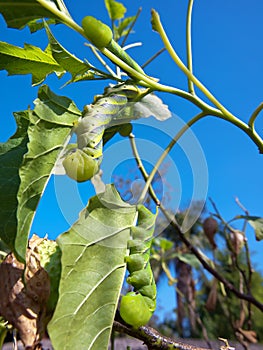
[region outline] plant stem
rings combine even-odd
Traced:
[[[131,133],[129,136],[130,141],[133,154],[137,163],[138,167],[142,174],[145,181],[147,181],[148,177],[148,175],[144,167],[138,152],[135,140],[135,136]],[[151,185],[149,187],[149,191],[151,196],[155,202],[158,207],[160,204],[160,202],[155,193]]]
[[[166,48],[178,66],[185,74],[209,99],[217,108],[214,108],[210,106],[197,96],[179,89],[158,83],[157,81],[143,73],[137,71],[124,62],[114,54],[112,53],[106,48],[101,49],[101,52],[106,56],[114,63],[120,67],[126,72],[140,85],[145,86],[157,91],[161,91],[177,95],[190,101],[200,108],[204,113],[216,116],[226,120],[232,123],[244,131],[255,143],[259,148],[260,153],[263,153],[263,141],[259,135],[255,131],[255,130],[229,112],[209,91],[188,69],[183,63],[175,52],[168,39],[160,21],[158,14],[153,9],[152,16],[154,20],[156,29],[159,33],[164,43]],[[54,3],[44,0],[36,0],[38,3],[52,13],[65,24],[78,32],[85,37],[84,29],[80,26],[68,15],[52,5]],[[258,113],[255,113],[250,120],[250,125],[252,125]]]
[[[126,41],[134,26],[138,18],[141,13],[142,9],[142,7],[140,7],[137,12],[134,19],[129,28],[125,36],[124,37],[120,46],[122,47],[124,46]]]
[[[183,72],[187,77],[189,79],[202,91],[205,95],[224,115],[229,117],[231,120],[231,118],[235,118],[214,96],[192,73],[184,64],[175,51],[172,46],[170,42],[160,21],[159,15],[156,11],[152,10],[152,17],[154,21],[155,29],[158,31],[165,46],[170,55],[177,65]]]
[[[193,5],[194,0],[189,0],[188,5],[187,16],[186,35],[187,56],[187,65],[189,72],[193,73],[192,56],[191,30],[192,11]],[[188,89],[189,93],[194,94],[195,94],[194,87],[194,85],[191,79],[188,78]]]
[[[255,110],[252,114],[249,120],[248,124],[250,128],[254,131],[254,124],[256,119],[259,114],[263,109],[263,103],[260,103],[260,104]]]
[[[206,116],[208,114],[205,112],[201,112],[194,117],[186,124],[185,124],[175,136],[163,152],[162,154],[156,163],[153,169],[148,177],[138,202],[141,203],[143,202],[150,185],[155,175],[164,159],[168,154],[180,138],[191,126],[202,118]]]
[[[190,242],[181,230],[181,228],[177,222],[175,216],[169,213],[164,206],[160,203],[159,205],[160,209],[163,213],[167,220],[175,230],[181,240],[186,246],[197,258],[205,269],[213,275],[218,281],[222,283],[224,287],[228,289],[235,295],[240,299],[245,300],[254,305],[260,310],[263,311],[263,304],[252,296],[254,295],[248,294],[241,293],[233,284],[224,278],[211,263],[203,253]],[[214,203],[210,197],[210,200],[212,204],[216,211],[219,215],[221,217]],[[147,174],[142,164],[140,170]],[[225,221],[222,219],[223,223]],[[153,200],[155,200],[153,196]]]
[[[71,17],[64,12],[61,11],[55,7],[53,2],[48,1],[44,0],[36,0],[38,3],[52,13],[62,21],[60,22],[62,22],[71,28],[75,30],[81,34],[81,35],[85,36],[83,28],[76,23]]]

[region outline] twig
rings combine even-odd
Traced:
[[[142,8],[140,7],[137,12],[134,20],[128,30],[126,34],[123,39],[122,43],[121,44],[122,48],[124,46],[126,41],[128,37],[131,32],[131,31],[135,24],[142,10]]]
[[[242,293],[237,289],[236,289],[234,285],[227,280],[214,268],[209,264],[202,253],[194,246],[192,244],[186,237],[181,230],[181,229],[174,216],[169,213],[163,205],[158,203],[160,208],[168,221],[172,226],[175,230],[181,240],[186,246],[198,259],[204,268],[209,272],[229,290],[239,298],[247,301],[251,303],[256,306],[259,310],[263,311],[263,304],[256,299],[250,294],[246,294]],[[144,168],[142,162],[140,168],[144,177],[147,173]],[[140,158],[138,154],[137,163]],[[154,202],[156,199],[156,197],[153,197]]]
[[[167,49],[164,47],[157,52],[144,63],[141,67],[144,68],[149,64],[155,59],[162,53]]]
[[[90,44],[85,43],[85,45],[89,47],[92,51],[93,53],[96,57],[101,63],[104,67],[112,76],[113,77],[118,79],[118,77],[115,73],[108,65],[100,55],[99,56],[98,50],[97,48]]]
[[[162,335],[154,329],[150,327],[144,326],[137,329],[131,328],[126,326],[119,322],[115,321],[113,327],[115,331],[126,334],[141,340],[147,345],[149,350],[161,350],[159,349],[168,350],[172,349],[179,350],[210,350],[210,349],[198,347],[180,342]]]
[[[189,0],[187,14],[186,36],[187,56],[187,67],[190,72],[193,73],[192,56],[191,30],[192,11],[193,5],[194,0]],[[193,81],[188,78],[188,89],[189,93],[195,94]]]

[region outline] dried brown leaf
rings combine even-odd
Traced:
[[[18,330],[21,339],[27,349],[36,349],[40,346],[38,345],[45,328],[45,315],[46,305],[50,292],[50,284],[47,272],[40,266],[39,257],[34,251],[34,239],[30,244],[27,250],[26,263],[26,267],[20,262],[16,258],[12,253],[8,254],[0,266],[0,314],[11,324]]]

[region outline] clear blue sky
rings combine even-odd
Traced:
[[[247,122],[254,109],[263,101],[263,49],[262,28],[263,2],[256,0],[234,0],[230,1],[214,0],[196,0],[193,12],[193,54],[194,72],[200,80],[233,114]],[[257,148],[248,137],[234,126],[217,119],[209,117],[194,126],[193,131],[204,153],[208,168],[209,180],[207,197],[212,197],[224,217],[228,219],[241,212],[233,198],[238,197],[252,215],[263,216],[263,188],[262,184],[263,156],[259,154]],[[141,1],[137,0],[132,1],[124,0],[129,15],[134,15],[140,5],[144,9],[135,28],[136,33],[130,37],[130,42],[141,41],[144,45],[140,48],[134,48],[130,52],[141,64],[163,46],[159,36],[151,30],[150,19],[150,11],[152,7],[159,12],[164,26],[180,57],[185,61],[185,19],[187,4],[186,0]],[[32,230],[41,235],[48,233],[50,237],[54,237],[68,227],[67,221],[75,221],[78,212],[70,213],[72,207],[81,209],[89,195],[91,188],[90,184],[80,185],[80,201],[73,193],[76,186],[68,179],[55,180],[55,188],[53,178],[40,205]],[[12,112],[26,109],[36,97],[38,87],[30,88],[31,76],[7,77],[5,72],[0,72],[1,86],[1,118],[0,141],[5,141],[15,130]],[[103,92],[103,83],[87,82],[61,88],[65,80],[58,81],[55,77],[51,77],[46,81],[56,93],[66,95],[74,100],[80,109],[86,104],[92,102],[92,95]],[[159,78],[162,83],[175,86],[182,89],[187,89],[187,81],[166,52],[163,54],[145,70],[150,75]],[[167,179],[175,189],[175,196],[181,181],[182,187],[182,196],[179,202],[173,205],[186,206],[192,195],[191,177],[179,148],[172,155],[171,162],[175,167]],[[44,33],[29,35],[28,31],[7,30],[4,21],[0,17],[0,40],[22,46],[26,42],[45,47],[47,43]],[[76,21],[80,23],[83,16],[92,15],[107,22],[107,14],[102,0],[92,2],[65,0]],[[83,44],[83,38],[67,29],[58,26],[54,31],[55,35],[68,50],[73,52],[79,57],[88,59],[95,62],[90,52]],[[170,110],[186,122],[198,111],[190,103],[172,95],[158,94],[168,106]],[[167,138],[149,132],[144,132],[138,128],[138,136],[147,140],[156,146],[165,147]],[[249,241],[254,252],[253,259],[260,263],[260,253],[262,242],[256,243],[251,230]],[[175,115],[166,126],[161,125],[160,130],[173,137],[173,128],[177,128],[177,118]],[[263,136],[263,116],[259,116],[256,125],[258,132]],[[71,193],[67,201],[59,196],[64,192],[65,186]],[[62,202],[65,220],[59,208]],[[105,159],[105,173],[108,164]],[[156,129],[156,123],[151,121]],[[54,188],[58,196],[54,195]],[[182,164],[178,163],[181,158]]]

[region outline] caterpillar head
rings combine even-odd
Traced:
[[[88,155],[83,151],[79,149],[75,150],[75,151],[68,154],[63,161],[63,165],[67,175],[71,178],[79,182],[83,182],[89,180],[98,172],[99,168],[99,164],[97,160],[92,157]]]
[[[129,324],[135,328],[138,328],[148,323],[152,315],[152,312],[151,312],[148,304],[145,297],[143,297],[141,293],[135,292],[130,292],[126,294],[126,295],[122,297],[120,305],[120,314],[123,320],[128,324]]]
[[[82,25],[85,35],[91,43],[95,45],[97,48],[101,48],[105,47],[111,42],[113,35],[111,30],[109,26],[108,26],[102,22],[91,16],[87,16],[82,19]]]

